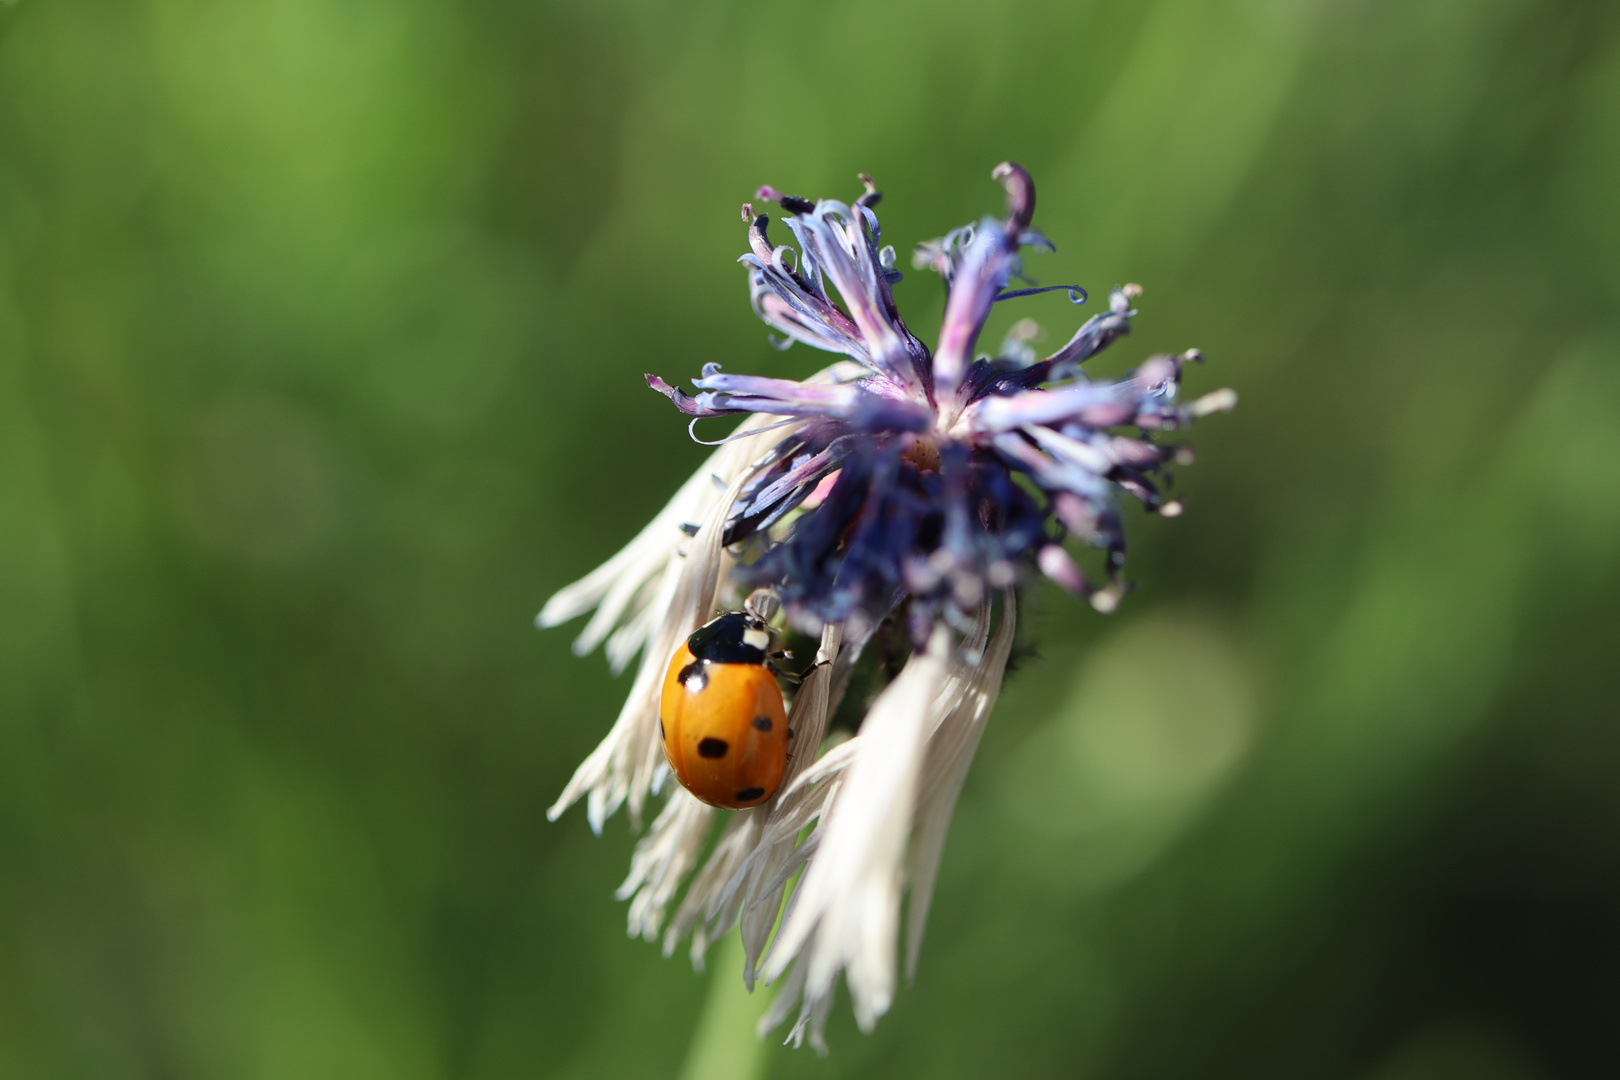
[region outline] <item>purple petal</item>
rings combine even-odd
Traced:
[[[1081,385],[1050,391],[1032,390],[1012,396],[986,398],[973,407],[972,424],[976,430],[988,432],[1010,431],[1030,424],[1056,424],[1068,420],[1079,419],[1093,427],[1108,427],[1129,421],[1137,412],[1132,394],[1119,384],[1101,383],[1086,383]]]
[[[932,362],[936,394],[942,399],[954,394],[963,381],[979,334],[997,295],[1004,289],[1010,277],[1018,250],[1017,242],[993,218],[986,218],[979,227],[973,242],[968,246],[952,278],[938,345]]]
[[[900,324],[890,291],[888,276],[875,241],[879,234],[874,213],[866,207],[853,208],[832,200],[821,200],[812,214],[800,214],[788,222],[799,241],[805,259],[832,283],[859,330],[874,367],[901,384],[914,382],[912,335]]]
[[[684,414],[695,417],[708,417],[726,415],[736,411],[722,408],[718,409],[710,407],[698,399],[686,394],[678,388],[668,384],[658,376],[646,373],[645,378],[651,388],[667,397]]]
[[[951,278],[950,292],[933,366],[936,393],[941,400],[956,393],[962,383],[972,359],[974,347],[990,308],[1018,267],[1021,232],[1029,227],[1035,204],[1034,184],[1026,171],[1012,162],[1004,162],[992,171],[992,178],[1002,182],[1008,194],[1008,219],[1004,223],[991,218],[984,219]]]

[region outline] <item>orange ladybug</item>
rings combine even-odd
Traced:
[[[692,633],[671,659],[660,698],[660,727],[665,757],[679,781],[700,801],[720,808],[739,809],[759,804],[774,795],[785,772],[790,736],[782,693],[767,664],[770,633],[764,621],[747,612],[732,612],[721,615]]]

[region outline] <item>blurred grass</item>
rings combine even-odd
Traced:
[[[1620,736],[1615,723],[1620,492],[1620,18],[1610,3],[1514,0],[1160,0],[1139,4],[830,4],[786,13],[730,4],[197,0],[19,1],[0,10],[0,1076],[28,1077],[672,1076],[725,1039],[727,963],[704,977],[627,938],[612,894],[632,845],[622,825],[595,841],[576,814],[548,826],[542,811],[609,724],[625,686],[528,623],[544,596],[614,551],[702,457],[641,372],[688,380],[702,365],[803,374],[821,363],[807,349],[774,354],[747,308],[736,207],[759,183],[848,198],[862,169],[886,189],[884,232],[901,250],[998,206],[989,167],[1010,157],[1032,169],[1056,253],[1030,265],[1042,282],[1146,285],[1136,332],[1097,362],[1114,373],[1156,350],[1203,348],[1190,388],[1237,387],[1240,411],[1200,424],[1182,519],[1134,521],[1132,575],[1144,586],[1110,619],[1059,597],[1032,596],[1037,656],[1010,681],[957,811],[917,982],[870,1038],[838,1010],[830,1058],[763,1048],[761,1075],[1580,1077],[1620,1072],[1612,1018],[1620,1002]],[[940,286],[914,273],[897,290],[908,319],[931,340]],[[996,316],[1037,318],[1055,338],[1082,316],[1054,294]]]

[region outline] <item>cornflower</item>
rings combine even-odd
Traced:
[[[860,1028],[868,1032],[892,1004],[904,899],[906,976],[913,977],[950,816],[1004,676],[1016,626],[1019,589],[1036,571],[1107,613],[1124,595],[1125,536],[1116,494],[1123,491],[1165,517],[1182,508],[1160,494],[1168,463],[1191,461],[1187,450],[1154,438],[1237,401],[1230,389],[1180,403],[1181,370],[1198,352],[1153,356],[1120,381],[1091,380],[1080,365],[1129,330],[1138,286],[1125,285],[1055,353],[1037,360],[1028,321],[1017,324],[995,356],[976,356],[977,340],[994,303],[1046,289],[1007,289],[1022,273],[1022,248],[1052,249],[1033,227],[1034,183],[1022,167],[1006,162],[992,172],[1007,190],[1007,211],[918,246],[913,265],[940,273],[948,289],[942,328],[932,352],[902,321],[890,288],[900,277],[873,210],[882,197],[868,176],[856,202],[812,201],[762,187],[755,198],[780,205],[798,249],[771,243],[768,217],[744,205],[751,250],[745,256],[754,311],[783,338],[847,357],[802,381],[727,373],[707,363],[691,395],[650,374],[646,381],[689,418],[742,417],[742,421],[651,522],[615,557],[547,602],[536,622],[546,628],[595,609],[574,650],[583,655],[602,645],[615,672],[641,657],[627,700],[607,737],[579,768],[548,815],[553,819],[582,797],[594,832],[622,805],[638,829],[650,798],[668,790],[661,812],[637,845],[618,898],[629,900],[629,932],[673,951],[686,936],[698,967],[711,940],[740,925],[745,981],[783,984],[759,1029],[762,1036],[798,1013],[787,1040],[825,1050],[823,1031],[842,972]],[[757,807],[718,812],[673,783],[660,748],[659,690],[672,654],[720,605],[731,609],[752,594],[751,607],[819,640],[815,663],[793,693],[788,717],[796,752],[775,794]],[[849,687],[855,663],[880,626],[901,628],[911,657],[870,703],[852,738],[828,739],[828,719]],[[1096,579],[1081,568],[1069,546],[1100,548],[1104,571]],[[727,814],[718,842],[703,856],[715,813]]]

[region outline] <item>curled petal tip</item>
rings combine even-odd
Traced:
[[[1037,565],[1044,575],[1070,593],[1081,596],[1087,596],[1091,591],[1083,573],[1068,552],[1058,544],[1047,544],[1037,553]]]
[[[764,185],[756,190],[756,198],[777,203],[790,213],[797,214],[808,213],[814,211],[814,204],[811,200],[796,196],[786,194],[769,185]]]
[[[670,385],[656,375],[646,374],[645,378],[650,388],[665,396],[684,414],[695,417],[699,416],[714,415],[712,411],[705,408],[698,399],[686,394],[678,388]]]
[[[752,217],[749,223],[749,236],[750,246],[755,257],[762,262],[769,263],[772,258],[773,249],[769,238],[768,229],[770,216],[762,213]],[[751,204],[745,204],[745,210],[752,211]]]
[[[1002,183],[1007,192],[1008,200],[1009,232],[1017,233],[1027,228],[1032,220],[1035,203],[1035,191],[1032,179],[1026,170],[1015,163],[1007,161],[998,165],[992,172],[992,178]]]
[[[1202,417],[1218,412],[1229,411],[1236,407],[1238,400],[1237,393],[1229,388],[1224,388],[1204,395],[1191,403],[1190,408],[1193,417]]]
[[[875,182],[869,174],[861,173],[857,177],[863,184],[865,191],[857,200],[857,205],[870,209],[878,204],[882,198],[882,194],[876,187]]]
[[[754,217],[753,208],[750,203],[744,202],[741,207],[741,219],[746,223],[751,223]]]

